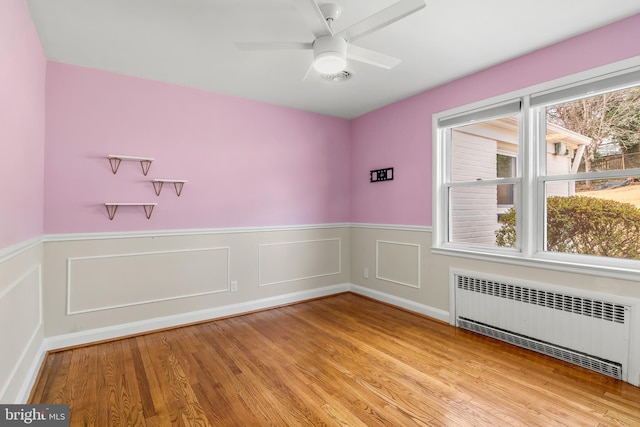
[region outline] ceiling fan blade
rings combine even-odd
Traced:
[[[313,43],[291,42],[236,42],[235,44],[238,50],[248,51],[265,50],[300,50],[313,49]]]
[[[303,82],[307,80],[307,79],[310,75],[315,69],[314,70],[313,61],[310,66],[309,66],[302,79]]]
[[[425,0],[401,0],[396,3],[365,19],[339,32],[338,35],[344,37],[348,42],[352,42],[393,23],[425,7],[426,5]]]
[[[386,69],[390,69],[399,64],[401,60],[390,56],[354,45],[349,45],[347,49],[347,58]]]
[[[296,8],[301,15],[304,21],[316,38],[334,34],[322,13],[316,1],[314,0],[294,0],[293,2]]]

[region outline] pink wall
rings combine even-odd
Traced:
[[[58,233],[287,225],[347,222],[349,218],[350,125],[348,121],[203,91],[90,69],[50,62],[47,74],[45,196],[45,233]],[[148,176],[143,176],[139,163],[123,161],[117,174],[112,174],[107,158],[109,154],[155,157]],[[151,219],[147,220],[141,207],[120,207],[113,221],[108,220],[104,202],[158,202]],[[159,198],[154,192],[151,178],[187,179],[182,195],[177,197],[171,185],[165,185]]]
[[[342,222],[431,225],[431,115],[437,112],[640,54],[640,14],[627,19],[474,74],[349,121],[176,86],[57,63],[48,63],[46,96],[47,126],[45,177],[45,233],[57,233],[308,224]],[[155,157],[149,176],[144,178],[137,163],[123,163],[117,175],[111,173],[106,157],[109,153]],[[160,203],[148,221],[140,208],[121,208],[112,222],[107,219],[104,201],[154,201]],[[168,187],[159,198],[153,193],[150,178],[189,179],[180,199]],[[369,169],[395,167],[395,181],[369,184]],[[22,193],[14,191],[10,198],[16,199]],[[30,210],[13,211],[16,216]]]
[[[0,4],[0,195],[0,249],[41,235],[43,230],[43,190],[45,86],[46,61],[24,0],[2,0]]]
[[[501,64],[380,109],[352,121],[351,221],[358,223],[375,223],[432,226],[432,177],[431,173],[432,115],[438,112],[540,83],[635,56],[640,55],[640,14]],[[368,183],[369,170],[394,166],[395,177],[392,182]]]

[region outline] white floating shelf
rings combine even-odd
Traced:
[[[146,157],[131,156],[119,155],[108,155],[109,162],[113,173],[116,174],[119,168],[121,161],[136,161],[140,162],[142,169],[143,175],[147,175],[152,162],[154,161],[154,158]]]
[[[183,188],[184,184],[188,182],[188,180],[174,179],[153,179],[152,182],[157,196],[159,196],[161,192],[164,183],[173,183],[177,196],[180,196]]]
[[[105,204],[108,214],[110,220],[114,220],[113,219],[119,206],[143,206],[147,219],[150,219],[152,213],[154,208],[158,204],[153,202],[107,202]]]

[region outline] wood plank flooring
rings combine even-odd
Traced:
[[[640,426],[640,388],[536,353],[521,349],[353,294],[347,293],[275,309],[48,354],[29,403],[69,403],[71,411],[71,425],[200,426],[518,426]]]

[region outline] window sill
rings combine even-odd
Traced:
[[[561,256],[546,254],[538,254],[531,258],[526,258],[519,252],[499,253],[474,249],[454,247],[432,247],[430,251],[434,254],[472,259],[489,262],[514,265],[532,268],[539,268],[570,273],[640,282],[640,268],[628,267],[628,260],[614,260],[610,266],[587,263],[581,260],[565,259]],[[582,256],[567,255],[566,258],[581,258]]]

